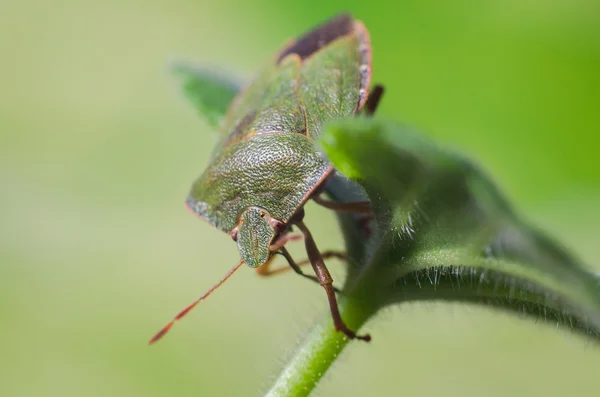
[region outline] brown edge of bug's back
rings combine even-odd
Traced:
[[[342,14],[316,27],[291,43],[282,50],[277,59],[277,63],[281,62],[287,55],[294,53],[299,55],[303,60],[309,57],[340,37],[346,36],[352,32],[354,27],[354,20],[350,14]]]

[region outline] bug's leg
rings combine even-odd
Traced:
[[[281,247],[277,254],[280,254],[285,257],[290,267],[280,267],[273,269],[269,266],[274,262],[271,260],[262,266],[255,269],[257,273],[260,276],[266,277],[271,276],[292,270],[299,275],[312,281],[319,283],[319,280],[314,276],[305,274],[300,267],[311,262],[307,259],[297,263],[295,262],[285,247]],[[328,258],[333,257],[345,260],[347,259],[346,254],[336,251],[327,251],[322,253],[322,258]],[[334,287],[335,292],[342,292],[335,287]]]
[[[346,203],[341,203],[322,199],[320,196],[313,196],[312,198],[314,202],[326,208],[341,212],[353,213],[358,214],[371,214],[371,204],[369,201],[365,201]]]
[[[302,221],[298,221],[296,224],[303,234],[305,239],[305,244],[309,259],[314,270],[320,285],[325,289],[327,295],[331,313],[336,331],[342,331],[349,339],[358,339],[366,341],[371,341],[370,335],[358,335],[347,327],[343,321],[340,314],[333,286],[333,280],[325,264],[321,255],[311,234]]]
[[[309,258],[296,262],[290,256],[288,251],[280,249],[277,253],[285,257],[289,265],[290,266],[283,266],[275,268],[271,268],[272,260],[271,260],[264,265],[255,269],[258,275],[266,277],[273,276],[293,270],[297,273],[306,276],[301,270],[301,267],[310,264]],[[333,251],[325,251],[321,253],[323,259],[335,258],[346,262],[348,258],[344,252],[331,250]]]
[[[376,85],[370,93],[364,106],[364,111],[367,116],[372,116],[375,112],[379,104],[384,92],[384,87],[380,85]]]
[[[313,201],[326,208],[341,212],[353,213],[362,215],[358,219],[359,226],[364,232],[366,237],[371,236],[371,231],[369,224],[373,219],[373,214],[371,210],[371,205],[369,201],[365,201],[348,203],[340,203],[322,199],[318,196],[313,196]]]
[[[286,244],[291,241],[295,241],[299,240],[303,238],[303,234],[297,234],[285,233],[287,234],[280,235],[270,247],[270,251],[276,252]]]
[[[169,331],[176,321],[180,320],[183,317],[190,311],[200,302],[206,298],[226,281],[237,270],[244,264],[243,260],[242,260],[228,271],[222,279],[207,291],[199,298],[187,306],[182,310],[168,323],[149,341],[149,344],[152,344],[156,342],[160,339]]]
[[[372,230],[370,225],[371,221],[373,221],[374,218],[373,214],[364,214],[360,216],[357,219],[359,227],[363,230],[366,236],[366,237],[370,237],[372,234]]]

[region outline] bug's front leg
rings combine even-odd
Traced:
[[[349,339],[358,339],[366,341],[371,341],[370,335],[358,335],[347,327],[341,317],[338,306],[333,285],[333,280],[324,262],[322,257],[310,232],[301,220],[295,223],[304,236],[307,253],[319,284],[325,289],[327,295],[331,313],[336,331],[342,331]]]

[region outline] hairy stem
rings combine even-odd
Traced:
[[[265,396],[272,397],[295,397],[308,396],[340,354],[350,340],[341,332],[335,332],[330,315],[326,315],[313,328],[295,352],[293,356]],[[374,313],[375,309],[360,302],[342,297],[339,300],[339,306],[342,317],[350,329],[357,331],[370,317]],[[352,343],[364,343],[355,341]]]

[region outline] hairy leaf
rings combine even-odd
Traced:
[[[438,147],[424,137],[413,133],[404,126],[372,119],[355,119],[331,124],[321,142],[331,160],[338,169],[364,186],[373,205],[377,225],[371,260],[349,270],[347,289],[357,288],[367,291],[368,299],[376,299],[381,306],[405,301],[426,300],[458,301],[486,304],[540,318],[597,336],[600,329],[600,280],[561,246],[522,221],[487,177],[471,163],[456,154]]]

